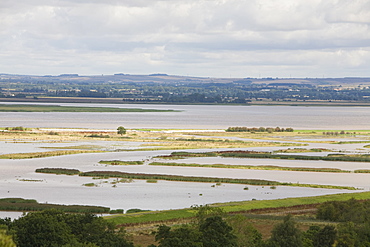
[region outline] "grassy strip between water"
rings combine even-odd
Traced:
[[[327,156],[318,156],[296,155],[273,154],[267,153],[250,153],[243,151],[228,152],[226,151],[227,152],[222,152],[221,151],[220,156],[224,157],[247,158],[257,158],[274,159],[278,159],[301,160],[313,160],[336,161],[340,161],[363,162],[370,162],[370,155],[364,154],[353,155],[337,154],[330,154]]]
[[[287,149],[277,150],[273,152],[276,153],[298,153],[315,152],[328,152],[333,151],[328,149],[322,148],[313,148],[309,149],[301,148],[292,148],[294,149],[289,148]]]
[[[135,173],[131,173],[114,171],[91,171],[89,172],[85,172],[78,174],[81,176],[97,177],[112,178],[122,178],[133,179],[156,180],[176,181],[189,182],[193,182],[224,183],[249,184],[247,185],[282,185],[281,183],[274,181],[263,180],[255,179],[235,179],[229,178],[207,177],[180,176],[178,175],[154,174]]]
[[[35,200],[30,199],[14,198],[4,198],[0,200],[0,211],[40,211],[53,208],[53,209],[57,209],[65,212],[74,213],[108,213],[111,211],[110,208],[97,206],[72,205],[49,204],[39,203]]]
[[[340,141],[338,142],[334,142],[331,144],[356,144],[365,143],[369,143],[370,141]]]
[[[174,112],[174,110],[166,110],[152,109],[130,108],[124,108],[102,107],[74,107],[70,106],[48,105],[22,105],[0,104],[0,112]]]
[[[59,174],[68,175],[76,175],[80,174],[80,171],[76,169],[60,168],[40,168],[35,170],[36,173],[47,173],[61,175]]]
[[[326,172],[345,173],[349,173],[352,171],[343,170],[335,168],[320,168],[298,167],[286,167],[267,165],[258,166],[244,165],[236,165],[216,164],[212,164],[180,163],[175,163],[157,162],[153,162],[148,165],[157,166],[173,166],[192,167],[196,167],[217,168],[242,169],[264,170],[273,170],[294,171],[315,172]],[[368,170],[363,170],[366,171]]]
[[[230,178],[208,177],[182,176],[176,175],[154,174],[132,173],[123,172],[115,171],[91,171],[89,172],[80,172],[79,176],[97,177],[104,178],[119,178],[132,179],[157,180],[175,181],[186,182],[196,182],[219,183],[224,183],[245,184],[250,185],[273,186],[285,186],[306,187],[317,188],[336,189],[357,190],[354,187],[342,186],[325,185],[311,184],[289,183],[283,183],[275,181],[264,180],[256,179],[240,179]],[[55,168],[41,168],[36,170],[36,172],[45,173],[50,173],[61,174],[54,172]]]
[[[353,198],[360,200],[366,200],[370,199],[370,192],[364,192],[360,193],[348,193],[329,195],[311,197],[291,198],[272,200],[263,200],[259,201],[257,200],[237,202],[221,203],[209,205],[212,207],[221,207],[226,213],[240,212],[240,213],[256,209],[279,208],[301,205],[317,204],[329,201],[344,201]],[[163,222],[171,220],[191,218],[195,216],[196,211],[188,208],[186,209],[173,210],[142,212],[123,215],[107,216],[106,219],[117,225],[127,225],[139,223],[155,223],[163,221]]]
[[[235,158],[254,158],[259,159],[257,158],[268,159],[278,159],[299,160],[313,160],[336,161],[340,161],[363,162],[370,162],[370,154],[353,154],[349,155],[343,154],[330,154],[327,156],[319,156],[297,155],[274,154],[266,152],[244,151],[222,151],[220,152],[197,153],[185,152],[174,152],[170,155],[166,156],[158,156],[158,158],[170,158],[175,159],[193,157],[213,157],[217,156]]]
[[[101,164],[114,165],[142,165],[145,163],[142,161],[124,161],[116,160],[106,161],[102,160],[98,162]]]
[[[25,159],[40,158],[56,156],[69,155],[73,154],[90,153],[96,153],[103,152],[105,151],[89,150],[65,150],[61,151],[57,151],[43,152],[25,153],[21,153],[5,154],[0,155],[0,159]]]

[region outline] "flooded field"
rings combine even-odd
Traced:
[[[41,203],[76,204],[104,206],[114,209],[129,209],[136,208],[154,210],[184,208],[192,206],[221,202],[252,200],[263,200],[292,197],[311,196],[340,193],[352,193],[370,190],[370,174],[352,172],[359,169],[370,170],[370,162],[357,162],[306,160],[205,157],[197,157],[174,160],[157,159],[157,155],[168,155],[175,151],[202,152],[212,151],[241,150],[271,152],[277,152],[288,149],[323,149],[323,152],[311,152],[287,153],[292,155],[325,156],[331,154],[368,154],[370,150],[365,146],[370,144],[370,140],[367,134],[336,136],[330,137],[319,134],[311,136],[304,134],[284,135],[274,134],[268,137],[231,135],[212,133],[185,132],[180,138],[187,139],[207,138],[207,141],[200,141],[205,148],[171,150],[171,142],[180,137],[165,132],[156,134],[152,138],[150,132],[146,133],[145,140],[135,140],[142,132],[131,132],[129,139],[87,139],[83,137],[62,141],[57,141],[48,136],[47,140],[35,138],[24,139],[21,135],[11,140],[4,135],[0,141],[0,155],[10,154],[44,152],[71,149],[105,151],[101,153],[90,153],[27,159],[0,159],[0,198],[16,197],[34,199]],[[82,172],[93,171],[116,171],[138,173],[227,178],[259,179],[290,183],[343,186],[355,187],[359,190],[347,190],[285,186],[260,186],[222,183],[178,182],[160,180],[149,183],[145,180],[136,179],[125,183],[112,179],[95,179],[87,177],[35,173],[36,168],[53,168],[68,168],[77,169]],[[222,168],[155,166],[149,164],[154,161],[183,163],[264,166],[268,165],[286,167],[335,168],[350,171],[346,173],[289,171]],[[78,120],[65,113],[56,113],[59,119],[48,122],[48,117],[39,119],[36,115],[30,121],[25,113],[13,113],[6,119],[2,118],[0,127],[21,126],[21,119],[26,120],[27,126],[41,125],[40,121],[44,121],[42,127],[50,126],[46,131],[57,131],[56,127],[63,128],[75,127]],[[163,127],[159,122],[147,122],[149,116],[146,113],[134,120],[121,114],[120,125]],[[175,106],[176,110],[189,111],[184,114],[204,115],[211,122],[215,120],[217,112],[213,106],[207,114],[203,105],[196,111],[190,106]],[[227,145],[227,140],[244,142],[259,143],[255,146],[239,148],[227,147],[214,149],[212,139],[222,138]],[[253,110],[254,114],[262,119],[263,115],[258,108],[234,107],[234,116],[229,122],[211,125],[219,128],[225,125],[232,126],[240,110]],[[98,163],[102,160],[145,161],[143,165],[112,166]],[[108,129],[113,125],[117,126],[118,122],[104,124],[101,120],[90,122],[87,127],[96,126],[95,130],[104,127],[107,132],[115,133],[115,128]],[[354,129],[365,124],[358,115],[356,125],[341,125],[347,130]],[[202,118],[193,118],[189,127],[203,127]],[[179,127],[170,117],[160,121],[168,120],[168,129]],[[288,123],[278,122],[285,127],[299,126],[298,122],[293,121]],[[315,126],[329,129],[329,124],[324,123],[327,119],[323,118],[320,125]],[[354,108],[361,115],[368,108]],[[81,119],[88,121],[90,114],[81,114]],[[11,216],[11,213],[1,212],[0,217]],[[353,112],[349,110],[348,118],[354,117]],[[221,112],[231,108],[220,107]],[[165,147],[154,146],[161,142]],[[322,109],[317,114],[325,115]],[[310,109],[307,116],[313,115]],[[83,121],[77,127],[84,126]],[[84,184],[93,184],[93,186],[84,186]],[[278,106],[278,112],[283,110]],[[183,114],[177,112],[168,114]],[[146,124],[140,124],[141,119]],[[275,115],[279,121],[280,117]],[[118,115],[113,116],[118,119]]]

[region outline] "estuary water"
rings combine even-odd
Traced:
[[[49,113],[47,112],[31,113],[23,112],[0,112],[0,127],[22,126],[27,127],[76,128],[115,129],[119,126],[124,126],[127,128],[155,128],[178,129],[224,129],[231,126],[266,127],[291,127],[297,129],[328,129],[339,130],[344,129],[348,130],[365,129],[369,128],[370,118],[370,107],[327,107],[321,106],[317,107],[291,106],[236,106],[214,105],[170,105],[140,104],[69,104],[57,104],[67,106],[108,107],[176,110],[176,112],[98,113],[86,113],[56,112]],[[53,103],[43,103],[49,105]]]

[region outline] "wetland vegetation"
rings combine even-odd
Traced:
[[[114,171],[99,171],[79,172],[74,173],[77,169],[72,169],[73,174],[66,174],[69,175],[78,175],[83,177],[104,178],[113,178],[134,179],[138,179],[154,181],[161,180],[170,181],[187,182],[191,182],[220,183],[243,184],[251,185],[272,186],[278,186],[276,185],[285,186],[306,187],[315,188],[337,189],[352,190],[356,190],[356,188],[348,186],[323,185],[315,184],[290,183],[273,181],[258,179],[238,179],[232,178],[210,177],[185,176],[175,175],[157,174],[135,173],[124,172]],[[56,169],[42,168],[37,170],[34,172],[43,173],[48,173],[61,174],[60,171],[66,170],[62,168]],[[84,186],[95,186],[95,183],[89,183]],[[68,170],[65,172],[68,173]]]
[[[18,157],[41,158],[40,153],[59,155],[72,155],[85,152],[106,152],[106,156],[91,163],[91,166],[96,165],[103,170],[84,172],[80,169],[50,167],[37,169],[37,179],[42,178],[42,173],[69,175],[79,175],[81,179],[92,178],[93,182],[86,181],[79,183],[85,185],[84,190],[91,191],[99,190],[100,185],[107,184],[109,188],[137,180],[142,180],[150,186],[157,186],[161,180],[210,183],[209,187],[216,190],[229,183],[238,183],[247,185],[239,189],[247,194],[254,190],[254,185],[265,186],[269,194],[280,190],[282,186],[299,186],[303,187],[351,190],[356,188],[349,186],[339,186],[327,184],[309,184],[290,182],[282,182],[266,179],[242,179],[218,177],[174,175],[157,173],[122,172],[126,169],[146,168],[144,166],[174,166],[200,168],[247,169],[278,170],[296,172],[316,172],[335,173],[350,173],[344,169],[324,167],[295,167],[268,165],[208,164],[164,162],[160,159],[216,158],[220,157],[237,158],[257,158],[299,161],[303,159],[317,161],[328,159],[330,162],[345,161],[364,163],[369,162],[370,157],[365,147],[368,141],[370,131],[351,131],[351,135],[328,136],[321,131],[311,130],[295,130],[291,132],[257,133],[245,132],[198,132],[162,130],[134,130],[129,128],[123,137],[115,130],[109,132],[80,129],[72,130],[29,129],[0,131],[0,141],[12,144],[28,144],[39,143],[45,148],[56,148],[56,151],[4,154],[14,158]],[[282,216],[291,212],[300,214],[296,218],[304,232],[312,225],[318,222],[322,227],[325,223],[324,219],[315,218],[311,212],[317,212],[319,204],[329,201],[344,201],[353,198],[360,200],[366,200],[370,198],[370,192],[357,192],[322,196],[291,198],[275,200],[260,200],[254,198],[246,201],[211,204],[211,208],[219,208],[226,213],[222,218],[228,222],[229,215],[242,214],[258,224],[270,225],[262,233],[264,239],[270,239],[273,233],[272,228],[282,220]],[[157,224],[176,224],[175,228],[170,227],[170,232],[182,227],[182,222],[188,223],[193,221],[197,216],[196,209],[186,208],[177,210],[149,211],[137,209],[132,213],[128,211],[124,215],[122,209],[112,211],[103,207],[105,212],[120,213],[114,216],[107,216],[106,220],[113,225],[126,227],[131,232],[133,240],[146,237],[151,239],[151,244],[158,244],[149,232],[155,230]],[[38,203],[34,200],[26,201],[33,204],[27,207],[26,203],[19,199],[18,203],[1,210],[23,210],[27,211],[40,210],[52,207],[58,207],[53,204]],[[176,152],[165,151],[171,155],[138,156],[126,157],[127,152],[138,152],[144,149],[151,150],[169,150],[182,149]],[[356,145],[362,149],[352,149],[350,153],[345,150],[335,150],[336,143],[342,143],[341,147]],[[365,176],[370,170],[364,169],[355,169],[353,173],[361,173]],[[190,152],[189,149],[215,149],[208,151],[198,151]],[[196,194],[200,199],[207,195],[201,191]],[[134,145],[129,148],[123,148],[121,144]],[[110,165],[115,166],[115,171],[109,171]],[[83,210],[83,208],[72,209],[72,205],[69,210]],[[315,144],[306,148],[300,146]],[[63,180],[70,176],[60,176]],[[351,138],[354,140],[345,140],[341,138]],[[115,156],[110,159],[111,151]],[[364,207],[358,204],[352,204],[358,207]],[[98,135],[96,138],[88,135]],[[264,149],[271,151],[256,151]],[[147,230],[133,230],[134,228]],[[121,158],[116,154],[122,154]]]
[[[326,156],[320,156],[298,155],[293,155],[277,154],[269,152],[244,151],[238,150],[236,151],[223,151],[202,153],[182,152],[174,152],[170,155],[164,156],[158,156],[159,158],[176,159],[186,158],[193,157],[214,157],[216,156],[232,158],[243,158],[266,159],[277,159],[300,160],[313,160],[336,161],[340,161],[363,162],[370,162],[370,154],[345,154],[341,153],[329,154]],[[280,150],[276,153],[285,152],[282,150]],[[287,153],[291,152],[291,150],[286,150]]]
[[[102,160],[98,162],[101,164],[112,165],[142,165],[145,163],[142,161],[126,161],[116,160],[106,161]]]
[[[62,151],[54,151],[44,152],[26,153],[22,153],[4,154],[0,155],[0,159],[28,159],[41,158],[57,156],[66,155],[78,154],[85,153],[93,153],[102,152],[104,151],[90,150],[66,150]]]
[[[96,214],[109,213],[110,209],[106,207],[96,206],[74,205],[65,205],[46,203],[38,203],[35,199],[12,198],[2,198],[0,201],[0,210],[5,211],[18,211],[23,212],[36,211],[40,211],[48,209],[57,209],[64,212],[75,213],[94,213]]]

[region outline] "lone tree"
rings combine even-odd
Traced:
[[[119,126],[117,129],[117,134],[123,135],[126,134],[126,130],[123,126]]]

